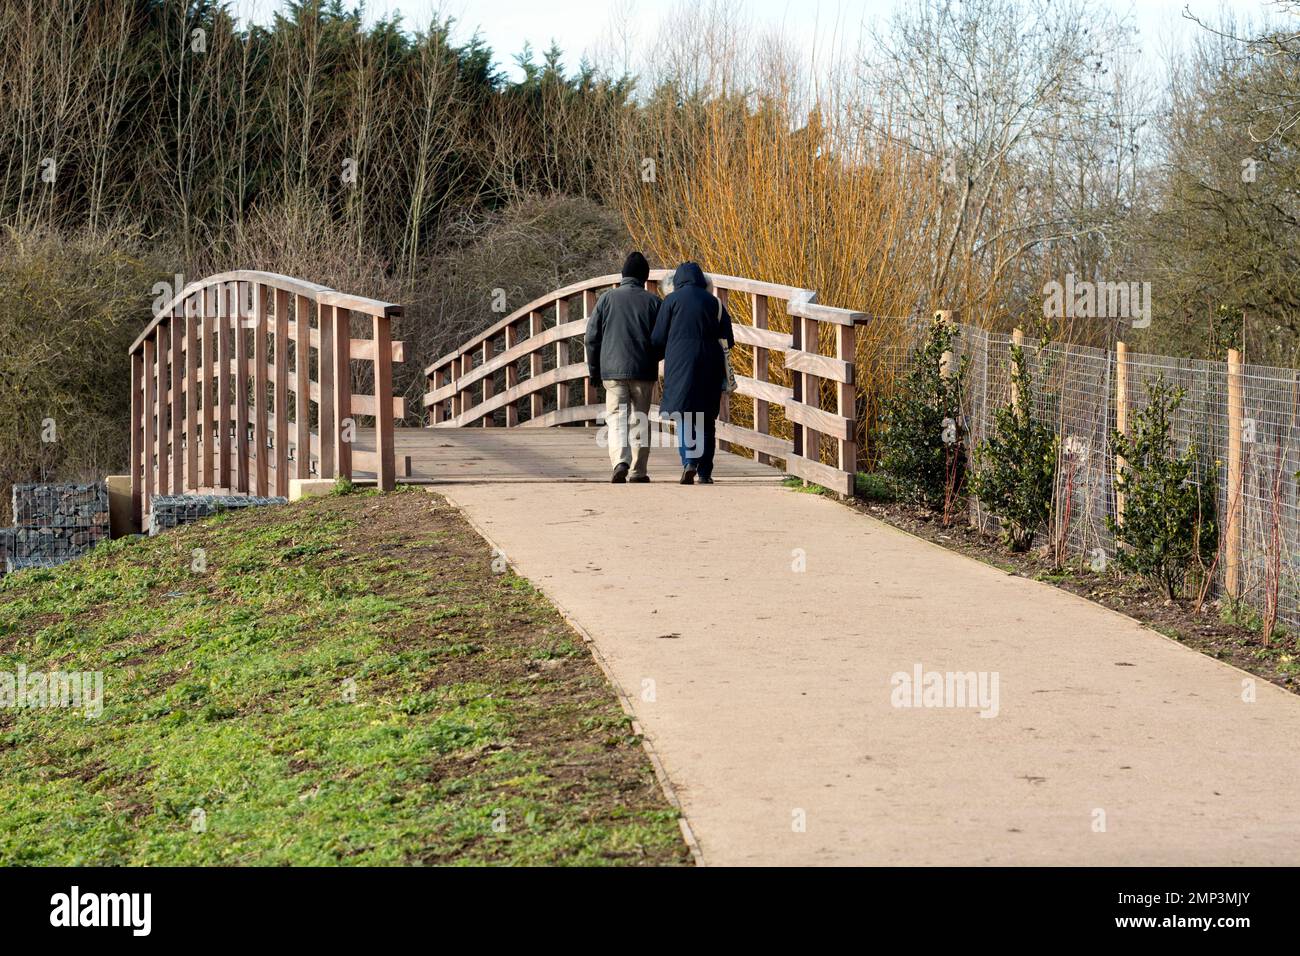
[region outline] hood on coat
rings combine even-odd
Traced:
[[[673,283],[674,290],[679,289],[687,285],[693,285],[703,290],[707,290],[709,285],[700,266],[695,261],[687,261],[680,264],[675,273]]]

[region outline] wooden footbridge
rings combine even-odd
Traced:
[[[601,291],[618,285],[619,275],[600,276],[556,290],[506,316],[426,368],[425,428],[394,428],[407,414],[404,399],[393,395],[393,364],[405,361],[403,343],[391,337],[401,306],[342,292],[296,278],[257,271],[231,271],[191,283],[165,303],[132,346],[132,491],[137,519],[148,513],[154,495],[184,493],[287,495],[291,479],[346,477],[391,489],[399,478],[413,482],[606,480],[609,466],[593,432],[605,412],[600,384],[589,379],[583,345],[586,322]],[[731,313],[741,374],[737,394],[724,401],[717,430],[720,448],[737,454],[718,457],[717,477],[769,481],[784,472],[850,494],[858,450],[854,355],[860,312],[819,304],[814,291],[734,276],[711,275],[716,293]],[[672,278],[669,270],[654,270],[647,287],[656,292]],[[652,454],[652,463],[675,460],[675,450],[667,446]]]

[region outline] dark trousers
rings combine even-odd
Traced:
[[[716,416],[696,414],[684,414],[678,428],[679,454],[684,468],[694,466],[701,477],[710,477],[713,469],[716,440]],[[697,434],[702,431],[702,436]]]

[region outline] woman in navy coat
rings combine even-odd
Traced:
[[[672,291],[660,304],[652,335],[653,347],[664,358],[664,384],[660,410],[664,416],[672,416],[677,425],[680,455],[683,467],[681,484],[693,484],[697,475],[702,483],[712,483],[716,422],[725,381],[723,352],[719,340],[725,340],[728,347],[735,346],[730,316],[718,298],[711,294],[703,272],[697,263],[689,261],[681,264],[676,271]]]

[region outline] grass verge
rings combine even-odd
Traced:
[[[14,574],[0,583],[0,672],[102,671],[103,714],[67,708],[0,707],[0,864],[602,864],[690,862],[673,810],[663,797],[644,750],[582,640],[529,584],[496,564],[483,541],[444,500],[423,491],[371,492],[314,499],[294,505],[234,512],[154,538],[116,541],[67,566]]]

